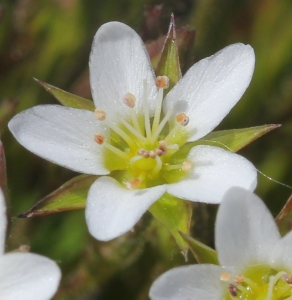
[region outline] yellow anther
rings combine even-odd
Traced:
[[[158,88],[167,89],[169,86],[169,79],[168,77],[164,75],[165,76],[157,76],[156,81],[156,85]]]
[[[192,163],[190,161],[186,161],[182,163],[182,169],[181,167],[182,171],[186,172],[190,170],[192,166]]]
[[[104,135],[100,133],[96,133],[94,136],[94,140],[97,144],[101,145],[103,144],[105,139]]]
[[[102,121],[106,119],[106,112],[101,109],[95,109],[95,116],[97,120]]]
[[[187,126],[189,122],[189,118],[185,113],[181,113],[176,116],[176,121],[182,125],[183,126]]]
[[[141,180],[137,178],[133,180],[128,182],[125,182],[126,187],[129,189],[134,189],[138,188],[141,184]]]
[[[132,94],[131,93],[127,93],[123,98],[124,105],[125,103],[127,107],[133,108],[135,106],[136,100],[135,96]]]
[[[222,273],[220,276],[220,280],[222,281],[226,281],[225,282],[230,280],[231,275],[228,273]]]

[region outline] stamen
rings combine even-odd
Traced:
[[[157,129],[153,135],[151,141],[152,142],[154,142],[158,137],[160,133],[171,116],[173,112],[172,110],[169,110],[159,125]]]
[[[237,275],[240,276],[242,276],[244,280],[243,282],[244,282],[248,285],[253,289],[256,289],[257,288],[257,284],[253,281],[247,277],[242,275]],[[240,277],[238,277],[239,280]],[[236,276],[235,278],[237,278]]]
[[[267,295],[266,300],[272,300],[273,292],[274,284],[274,280],[275,276],[270,276],[269,281],[268,291]]]
[[[122,158],[127,160],[129,159],[128,155],[119,149],[110,144],[106,142],[103,143],[104,147],[105,147]]]
[[[175,125],[168,134],[165,138],[166,142],[167,141],[175,135],[177,131],[181,129],[181,123],[176,123]]]
[[[132,109],[131,111],[130,109],[130,114],[132,121],[133,126],[136,130],[142,134],[142,133],[138,120],[137,115],[134,109]]]
[[[161,158],[158,156],[156,156],[156,165],[153,170],[152,172],[155,174],[156,174],[161,170],[162,164]]]
[[[234,278],[234,282],[238,283],[236,284],[241,284],[245,281],[245,277],[242,275],[236,275]]]
[[[95,109],[95,115],[96,119],[100,121],[104,121],[106,118],[106,112],[101,109]]]
[[[166,155],[167,153],[167,145],[166,141],[162,140],[160,141],[159,142],[159,150],[163,151],[162,152],[162,155]]]
[[[283,278],[281,279],[289,284],[292,284],[292,275],[288,274],[283,274],[281,278]]]
[[[140,155],[132,157],[130,161],[131,164],[135,163],[137,161],[143,158],[144,156],[138,153]]]
[[[173,145],[168,145],[167,148],[169,150],[179,150],[179,145],[177,144],[171,144]]]
[[[226,281],[225,282],[229,281],[231,276],[230,275],[229,273],[222,273],[220,276],[220,280],[222,281]]]
[[[106,119],[106,113],[101,109],[96,109],[95,112],[95,117],[100,121],[105,121],[106,125],[114,131],[119,135],[127,142],[129,146],[133,146],[133,142],[131,138],[122,130],[115,125],[114,123],[107,120]],[[99,143],[98,141],[95,142]]]
[[[135,189],[138,188],[141,184],[141,180],[138,178],[137,178],[133,180],[128,182],[125,182],[125,184],[127,188],[133,190],[131,189]]]
[[[160,156],[164,155],[164,153],[160,148],[159,150],[158,148],[154,150],[156,155],[156,156]]]
[[[281,279],[282,279],[284,275],[289,275],[285,273],[287,272],[282,271],[280,272],[278,272],[274,277],[274,283],[277,283],[281,277]]]
[[[156,155],[155,150],[150,150],[149,153],[149,157],[152,158],[156,158]]]
[[[238,290],[236,286],[231,284],[230,285],[228,288],[228,290],[229,294],[233,297],[236,297],[238,294]]]
[[[151,137],[151,130],[150,121],[149,112],[147,90],[147,83],[146,79],[144,79],[143,84],[144,91],[143,95],[144,113],[144,120],[146,133],[146,137],[149,138]]]
[[[123,118],[121,118],[123,117],[119,118],[119,121],[134,135],[139,139],[144,140],[142,141],[147,142],[147,139],[139,132],[130,124]]]
[[[104,135],[100,133],[96,133],[94,136],[94,140],[97,144],[101,145],[103,144],[105,139]]]
[[[185,127],[186,126],[187,126],[189,122],[189,118],[185,113],[181,113],[176,116],[176,121],[181,124],[181,125]]]
[[[128,145],[133,147],[134,146],[134,142],[133,141],[128,134],[127,134],[122,130],[118,127],[112,122],[105,120],[105,124],[119,135],[126,141]]]
[[[186,172],[190,170],[192,166],[192,163],[189,161],[185,161],[184,163],[183,161],[182,168],[181,167],[182,171]]]
[[[135,106],[136,100],[135,96],[133,94],[129,93],[127,93],[123,98],[123,100],[124,104],[130,108],[133,108]]]
[[[157,76],[156,81],[156,86],[159,88],[163,89],[167,89],[169,86],[169,78],[167,76],[163,75],[164,76]]]
[[[163,97],[163,88],[159,89],[157,97],[157,102],[154,117],[152,125],[152,135],[155,132],[158,126],[160,121],[162,105]]]

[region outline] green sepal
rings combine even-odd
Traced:
[[[198,263],[203,264],[210,264],[219,265],[219,263],[217,253],[215,250],[200,242],[186,234],[182,232],[179,232],[181,236],[188,245],[191,251]]]
[[[81,209],[85,207],[87,195],[89,189],[92,184],[98,177],[93,175],[80,175],[75,177],[64,184],[59,188],[41,200],[29,210],[17,216],[20,218],[24,218],[37,216],[41,216],[58,212],[70,210]]]
[[[91,110],[89,111],[94,111],[95,107],[93,101],[75,95],[62,90],[49,84],[41,81],[37,79],[35,79],[37,83],[39,83],[43,88],[44,86],[45,90],[52,94],[62,105],[73,108]]]
[[[208,144],[224,148],[224,149],[236,152],[243,148],[260,137],[269,132],[281,126],[282,125],[276,124],[269,124],[265,125],[240,129],[236,129],[219,131],[215,131],[210,133],[200,140],[199,139],[198,143],[202,144],[206,141]]]
[[[168,34],[167,34],[162,52],[156,68],[156,76],[164,75],[168,76],[169,80],[169,87],[166,91],[170,90],[179,80],[182,76],[181,71],[179,59],[178,48],[175,26],[174,17],[172,14],[171,18]]]
[[[247,128],[217,131],[212,132],[207,135],[199,140],[194,142],[190,142],[185,145],[183,151],[189,151],[193,146],[200,145],[208,145],[220,147],[224,149],[229,151],[236,152],[243,148],[260,137],[269,132],[281,126],[282,125],[276,124],[268,124],[270,125],[265,125]]]
[[[280,212],[276,218],[276,222],[278,226],[280,234],[283,236],[289,232],[292,228],[292,222],[291,224],[292,216],[292,194],[287,201],[285,205]]]
[[[184,256],[188,255],[187,254],[188,248],[188,244],[184,240],[179,233],[179,231],[188,234],[190,229],[190,225],[192,214],[192,209],[191,205],[189,201],[182,200],[171,195],[166,193],[149,208],[150,213],[168,229],[175,239],[177,243],[181,249]]]

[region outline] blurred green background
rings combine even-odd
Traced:
[[[242,99],[222,123],[218,129],[233,129],[280,122],[283,126],[258,140],[241,151],[260,171],[277,180],[292,185],[292,138],[292,0],[176,0],[170,1],[110,0],[106,1],[96,0],[7,0],[0,3],[0,130],[6,153],[9,190],[9,207],[12,217],[27,210],[39,200],[76,174],[43,160],[32,154],[18,144],[7,130],[7,122],[15,113],[38,104],[57,102],[31,78],[35,77],[63,89],[87,98],[91,98],[88,77],[88,58],[93,37],[98,27],[107,21],[118,20],[131,26],[147,41],[154,40],[167,32],[171,11],[175,16],[177,28],[187,25],[197,31],[194,46],[181,53],[184,72],[193,63],[234,42],[250,43],[254,48],[256,55],[256,68],[251,84]],[[12,218],[7,244],[7,251],[13,250],[23,244],[30,245],[32,251],[48,256],[58,262],[63,272],[63,279],[59,290],[54,299],[58,300],[75,299],[128,299],[148,299],[148,291],[152,281],[160,274],[171,267],[185,263],[172,237],[147,213],[135,228],[135,232],[127,234],[111,242],[104,243],[94,240],[87,231],[83,210],[27,219]],[[195,204],[193,225],[193,236],[212,246],[214,218],[217,207],[203,204]],[[260,175],[257,193],[263,198],[276,217],[291,193],[291,189],[286,188]],[[188,262],[194,262],[190,253]]]

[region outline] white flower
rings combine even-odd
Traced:
[[[206,264],[177,267],[163,274],[153,284],[150,291],[150,299],[155,300],[218,300],[226,299],[233,300],[239,299],[246,300],[292,300],[292,294],[292,232],[281,238],[276,224],[272,216],[261,200],[253,193],[238,187],[233,187],[226,194],[219,208],[216,221],[215,243],[220,263],[224,267]]]
[[[227,189],[235,185],[253,190],[256,185],[256,170],[250,162],[238,155],[213,146],[196,146],[192,148],[190,143],[199,139],[214,129],[241,97],[249,84],[254,70],[254,51],[249,45],[235,44],[225,48],[214,55],[195,64],[163,100],[163,91],[168,85],[168,78],[162,75],[156,79],[145,47],[141,39],[130,27],[118,22],[111,22],[100,27],[95,36],[90,57],[90,80],[96,112],[53,105],[38,106],[20,113],[10,121],[9,127],[16,139],[29,150],[50,161],[79,172],[90,174],[101,175],[90,188],[86,208],[86,218],[90,233],[99,240],[110,240],[130,230],[148,208],[166,192],[182,199],[212,203],[218,203]]]
[[[0,300],[48,300],[54,295],[58,287],[61,275],[60,269],[55,262],[43,256],[31,253],[18,252],[8,253],[4,253],[5,244],[6,226],[7,226],[5,202],[2,191],[0,188]]]

